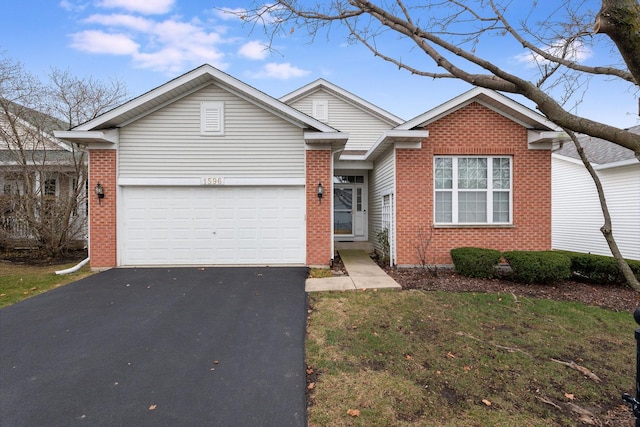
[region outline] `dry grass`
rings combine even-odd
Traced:
[[[18,263],[4,262],[0,262],[0,307],[4,307],[49,290],[72,282],[88,276],[92,274],[88,266],[85,266],[77,272],[66,275],[56,275],[55,271],[65,269],[77,265],[77,260],[69,263],[57,265],[30,265]]]
[[[310,295],[310,313],[307,342],[307,363],[313,371],[314,386],[310,393],[309,426],[528,426],[621,425],[618,421],[610,424],[610,411],[622,412],[621,392],[633,392],[635,342],[633,338],[634,323],[631,315],[575,303],[519,298],[509,295],[415,291],[391,292],[368,292],[322,293]],[[593,372],[602,381],[598,381],[551,359],[574,363]],[[633,415],[628,411],[629,425],[633,425]]]

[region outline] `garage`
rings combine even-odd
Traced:
[[[259,187],[229,186],[172,187],[158,186],[130,186],[121,188],[120,196],[122,200],[118,240],[121,266],[168,265],[300,265],[305,263],[305,194],[303,186],[263,186]]]

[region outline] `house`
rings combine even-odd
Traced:
[[[380,236],[386,233],[391,262],[400,265],[420,264],[415,247],[428,241],[429,263],[450,264],[450,248],[471,245],[509,249],[551,249],[551,147],[565,136],[543,117],[502,95],[477,88],[407,122],[332,84],[320,79],[277,100],[206,64],[69,131],[55,132],[58,138],[85,145],[89,151],[90,188],[100,189],[103,196],[90,197],[90,254],[92,268],[158,265],[329,265],[334,257],[336,241],[373,242],[381,249]]]
[[[86,237],[86,221],[87,211],[84,203],[85,193],[82,184],[87,166],[82,152],[53,137],[54,129],[64,129],[64,124],[54,118],[1,98],[0,119],[0,227],[2,231],[2,246],[33,246],[31,240],[38,240],[38,246],[48,239],[64,245],[83,245]],[[66,232],[65,239],[59,235]]]
[[[568,142],[552,154],[553,200],[553,235],[552,245],[554,249],[559,249],[610,256],[611,252],[600,230],[604,222],[603,216],[594,182],[582,163],[572,142]],[[613,234],[623,256],[628,259],[640,260],[640,162],[634,155],[633,151],[604,140],[581,135],[580,141],[588,158],[601,181],[612,221]],[[640,125],[629,129],[633,132],[640,133]]]

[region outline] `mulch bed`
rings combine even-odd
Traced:
[[[533,284],[527,285],[516,283],[505,278],[491,279],[478,279],[465,277],[448,270],[439,270],[436,276],[431,272],[418,268],[400,269],[386,267],[386,271],[392,277],[405,289],[418,289],[430,291],[438,290],[456,292],[480,292],[513,294],[519,297],[527,297],[580,302],[617,311],[626,311],[631,313],[640,306],[640,294],[627,286],[600,285],[572,280],[568,280],[558,284],[552,285]]]

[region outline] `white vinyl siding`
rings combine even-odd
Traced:
[[[604,221],[594,182],[583,165],[554,156],[552,162],[552,248],[560,250],[566,250],[610,256],[611,252],[600,230]],[[640,260],[640,164],[601,170],[597,171],[603,186],[612,221],[613,233],[622,255],[629,259]]]
[[[325,122],[330,126],[341,131],[349,134],[349,139],[344,150],[367,151],[379,137],[383,131],[391,129],[394,126],[376,117],[370,113],[361,109],[329,92],[323,90],[319,90],[306,97],[293,102],[291,106],[306,114],[323,121],[325,121],[314,115],[316,112],[314,107],[323,103],[328,103],[328,120]]]
[[[120,129],[119,162],[119,178],[159,178],[212,176],[250,178],[305,178],[305,158],[303,130],[265,110],[212,84]],[[222,102],[224,106],[224,136],[207,136],[201,134],[201,102]]]
[[[382,231],[383,217],[383,198],[388,195],[392,194],[394,190],[395,164],[395,152],[392,148],[391,148],[376,161],[374,168],[370,173],[369,178],[369,213],[368,218],[369,236],[369,240],[373,242],[377,251],[383,250],[377,241],[377,235]],[[394,213],[391,212],[393,218]]]

